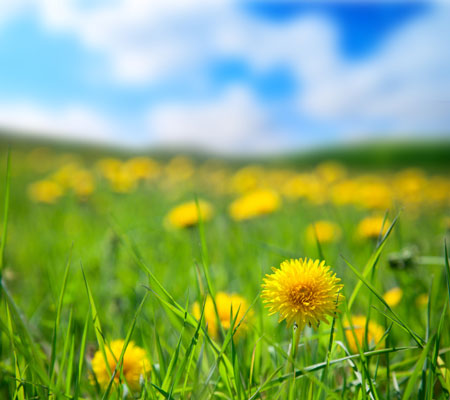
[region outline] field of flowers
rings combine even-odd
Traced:
[[[2,281],[0,296],[0,399],[89,398],[190,399],[449,399],[450,389],[450,274],[445,242],[450,229],[450,179],[447,171],[412,168],[363,170],[330,160],[301,169],[261,163],[243,165],[218,159],[197,160],[183,156],[160,159],[145,157],[100,157],[41,148],[1,152],[1,224],[0,269]]]

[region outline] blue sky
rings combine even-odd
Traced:
[[[160,2],[139,0],[86,2],[47,0],[18,0],[8,6],[0,5],[0,127],[37,135],[131,146],[186,146],[227,153],[281,151],[379,138],[449,137],[450,120],[450,52],[447,44],[450,31],[450,6],[443,2],[376,2],[368,3],[306,2],[299,4],[211,1]]]

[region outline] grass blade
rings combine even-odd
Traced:
[[[10,191],[11,171],[11,152],[9,148],[8,150],[7,156],[6,173],[5,191],[4,204],[3,225],[2,230],[2,235],[0,239],[0,279],[1,279],[3,267],[4,267],[4,252],[6,244],[7,238],[7,233],[9,210]]]
[[[112,374],[107,357],[105,346],[105,341],[98,314],[94,299],[82,266],[81,265],[81,269],[86,288],[90,306],[91,315],[93,323],[95,333],[98,345],[103,357],[108,373]]]
[[[360,280],[383,304],[390,312],[395,318],[397,323],[398,323],[405,328],[417,344],[422,348],[425,341],[410,329],[391,308],[384,299],[382,295],[377,291],[371,283],[366,280],[356,268],[352,265],[343,257],[343,258],[346,263],[355,274]]]
[[[116,363],[116,365],[102,399],[107,399],[111,390],[116,375],[118,372],[122,378],[123,360],[124,356],[134,330],[136,323],[137,319],[141,312],[148,295],[148,292],[146,292],[136,312],[130,327],[129,327],[120,356]]]
[[[197,209],[198,217],[199,236],[200,236],[202,265],[204,273],[209,294],[210,294],[216,316],[216,322],[223,337],[225,337],[225,331],[222,325],[217,306],[216,301],[216,294],[215,289],[211,281],[209,267],[209,258],[207,246],[206,242],[206,238],[204,226],[204,221],[202,217],[199,202],[196,195],[195,200]]]
[[[278,385],[283,382],[294,377],[298,378],[308,373],[320,370],[327,366],[327,362],[322,362],[317,364],[311,365],[301,369],[299,369],[294,372],[288,373],[280,377],[269,380],[260,387],[257,390],[251,397],[250,399],[255,399],[260,393],[273,387]],[[365,357],[383,355],[381,354],[394,353],[400,351],[404,351],[409,350],[418,349],[418,347],[395,347],[393,348],[383,349],[364,352],[363,355]],[[341,363],[350,360],[360,359],[362,355],[358,354],[354,354],[345,357],[329,361],[329,365],[333,365]]]
[[[382,237],[377,246],[375,251],[369,259],[363,270],[362,275],[365,279],[370,272],[374,269],[378,261],[382,251],[390,234],[398,219],[398,215],[393,221],[386,232],[386,234]],[[349,298],[348,302],[348,306],[351,311],[351,309],[353,304],[359,291],[362,287],[363,281],[360,280],[356,285],[352,293]]]
[[[57,307],[57,311],[54,325],[52,341],[51,357],[49,369],[49,375],[52,382],[54,378],[54,367],[56,355],[57,340],[63,302],[65,292],[70,268],[73,246],[72,244],[70,251],[68,259],[66,265],[64,274],[63,281],[60,293]]]
[[[414,387],[423,367],[424,362],[425,362],[430,348],[435,340],[435,336],[433,336],[422,350],[420,358],[416,364],[412,374],[408,381],[408,383],[401,400],[406,400],[411,398]]]
[[[80,390],[80,386],[85,356],[86,345],[86,341],[89,323],[89,314],[88,314],[85,321],[81,340],[79,354],[79,359],[76,380],[76,382],[74,399],[77,400],[79,395]]]
[[[446,278],[448,294],[449,306],[450,304],[450,269],[448,253],[447,244],[445,240],[444,245],[444,250],[445,266]]]
[[[21,373],[19,363],[18,357],[15,346],[14,341],[14,334],[12,322],[9,308],[7,303],[6,305],[6,310],[8,323],[7,325],[10,333],[11,343],[12,352],[14,357],[14,367],[16,387],[15,393],[15,397],[19,400],[25,400],[24,386],[20,383],[24,379]]]

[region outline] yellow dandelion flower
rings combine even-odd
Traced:
[[[84,169],[80,169],[75,171],[74,172],[71,181],[71,186],[76,195],[81,199],[85,199],[92,194],[95,188],[95,182],[93,174],[89,171]]]
[[[63,190],[61,186],[57,183],[50,180],[42,180],[31,184],[28,189],[29,195],[32,200],[36,202],[41,202],[51,204],[55,203],[63,194]]]
[[[120,169],[114,174],[112,174],[108,177],[112,190],[119,193],[130,193],[136,188],[137,184],[137,179],[134,175],[130,173],[127,168],[124,167]]]
[[[300,198],[306,197],[310,186],[311,178],[310,174],[303,173],[301,174],[299,173],[294,175],[285,182],[281,187],[282,194],[288,198],[294,200]]]
[[[262,297],[271,314],[280,313],[279,322],[285,319],[289,327],[295,322],[301,331],[306,324],[316,328],[321,321],[327,323],[327,317],[333,315],[336,309],[336,302],[339,292],[343,286],[340,281],[325,263],[325,261],[306,259],[293,259],[282,262],[279,269],[272,268],[274,273],[264,278]]]
[[[320,177],[326,181],[327,183],[331,183],[341,179],[345,177],[347,173],[346,167],[337,162],[332,161],[328,161],[322,163],[316,167],[316,171]]]
[[[231,178],[230,182],[230,186],[233,191],[240,193],[245,193],[254,190],[256,190],[263,180],[265,172],[263,168],[259,166],[255,165],[251,165],[242,168],[235,173]]]
[[[112,158],[105,158],[97,162],[97,167],[101,173],[109,182],[113,191],[120,193],[128,193],[132,191],[136,188],[138,178],[134,174],[130,168],[127,168],[127,164],[118,159]]]
[[[166,222],[172,227],[181,228],[193,226],[199,222],[199,217],[198,210],[199,207],[201,216],[204,221],[207,221],[211,219],[213,214],[213,209],[211,205],[207,202],[199,199],[198,207],[195,201],[187,202],[177,206],[171,210],[168,214],[166,218]]]
[[[251,312],[247,312],[249,308],[247,301],[244,298],[237,294],[230,294],[223,292],[218,292],[215,297],[215,300],[220,321],[224,329],[226,330],[230,329],[231,319],[236,318],[236,322],[235,327],[240,323],[239,327],[235,333],[235,337],[241,336],[248,328],[248,322],[252,315]],[[208,295],[205,304],[204,316],[209,335],[214,338],[218,338],[219,329],[213,302],[210,296]],[[201,308],[198,302],[195,302],[192,309],[192,312],[195,318],[199,319],[201,315]],[[241,319],[246,315],[245,320]],[[233,313],[231,316],[231,309]]]
[[[347,179],[349,180],[344,180],[339,182],[335,184],[331,187],[331,198],[334,203],[338,205],[342,205],[351,204],[355,202],[355,193],[359,188],[359,184],[354,180]]]
[[[125,352],[123,359],[122,373],[131,390],[139,390],[141,379],[149,373],[151,368],[150,363],[147,357],[145,350],[135,345],[133,341],[130,341]],[[97,381],[102,388],[106,387],[110,380],[111,376],[106,365],[102,352],[99,349],[95,354],[92,360],[92,366],[93,372]],[[107,359],[111,373],[115,370],[117,362],[120,357],[125,341],[120,339],[110,342],[110,349],[106,346]],[[121,382],[118,371],[114,379],[116,384]]]
[[[399,304],[403,296],[403,291],[402,289],[398,287],[394,287],[388,291],[383,295],[383,298],[390,307],[394,307]]]
[[[193,162],[189,158],[182,156],[174,156],[165,167],[165,172],[168,182],[172,184],[188,180],[194,176],[195,170]]]
[[[313,175],[309,181],[306,196],[307,200],[313,204],[319,205],[323,204],[327,201],[329,196],[328,189],[328,185],[318,177]]]
[[[328,243],[336,241],[341,236],[341,231],[337,224],[325,220],[321,220],[309,225],[306,230],[306,236],[309,243],[315,243],[316,239],[321,243]]]
[[[354,328],[355,335],[361,349],[364,349],[365,326],[367,320],[365,316],[352,316],[351,322]],[[369,346],[374,346],[378,344],[382,338],[384,333],[384,329],[380,325],[375,322],[371,320],[368,325],[367,340]],[[351,327],[348,320],[344,326],[345,330],[345,335],[351,351],[355,353],[358,352],[358,347],[352,332]]]
[[[197,181],[201,185],[209,188],[213,192],[220,195],[224,195],[230,193],[230,173],[228,170],[227,166],[218,161],[212,160],[207,160],[198,170],[196,176]]]
[[[123,165],[122,161],[118,159],[112,158],[106,158],[99,160],[96,165],[100,172],[103,176],[110,180],[113,180],[116,175],[118,174],[121,169]]]
[[[147,157],[136,157],[131,159],[126,162],[124,167],[128,170],[130,174],[136,178],[141,180],[155,178],[160,172],[160,168],[159,164],[155,161]]]
[[[449,204],[450,198],[450,179],[440,176],[434,176],[429,179],[427,183],[426,190],[424,195],[424,199],[429,203],[440,205],[444,206]]]
[[[384,220],[383,216],[374,216],[372,217],[367,217],[362,220],[359,224],[357,228],[357,233],[360,238],[365,238],[365,239],[369,238],[376,239],[380,234],[381,231],[383,236],[387,231],[391,223],[388,219]]]
[[[400,172],[396,176],[393,183],[398,199],[402,202],[411,205],[416,205],[421,202],[424,198],[426,186],[426,177],[423,171],[415,168],[411,168]]]
[[[236,220],[244,220],[254,218],[263,215],[272,213],[280,207],[280,197],[275,191],[264,189],[259,189],[248,193],[237,199],[230,205],[229,210],[231,217]]]
[[[73,163],[66,164],[59,168],[52,176],[52,181],[58,183],[61,187],[66,188],[70,188],[72,184],[73,176],[79,169],[80,168],[78,164],[75,162],[71,162]]]
[[[283,187],[295,174],[294,172],[286,169],[274,169],[266,172],[264,179],[267,187],[275,189],[279,187],[281,192]]]
[[[387,183],[384,182],[377,178],[373,178],[371,179],[363,180],[357,189],[357,194],[355,198],[357,203],[363,207],[369,209],[374,209],[383,210],[391,207],[392,203],[392,193],[390,188]]]

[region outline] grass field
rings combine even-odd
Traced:
[[[1,153],[2,227],[0,253],[0,269],[2,276],[0,315],[0,399],[64,398],[219,399],[449,399],[450,389],[450,271],[444,243],[450,228],[450,183],[447,164],[423,165],[421,169],[409,168],[408,159],[401,165],[359,167],[354,159],[350,165],[328,153],[317,163],[272,162],[248,165],[220,160],[193,160],[180,156],[162,159],[97,156],[42,147],[13,149],[9,164],[6,150]],[[264,277],[286,259],[323,259],[344,285],[325,320],[318,326],[293,327],[278,321],[279,314],[271,316],[260,296]],[[315,280],[308,288],[308,302],[286,305],[302,310],[308,307],[314,316]],[[295,273],[287,284],[297,291]],[[441,153],[435,159],[449,163]]]

